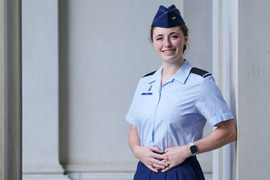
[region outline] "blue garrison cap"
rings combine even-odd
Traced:
[[[155,16],[151,26],[161,27],[168,28],[177,26],[185,23],[181,15],[179,10],[174,6],[176,5],[171,5],[171,6],[167,8],[161,5],[158,10]]]

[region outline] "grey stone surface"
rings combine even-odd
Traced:
[[[0,178],[3,179],[4,179],[5,169],[5,150],[4,152],[5,144],[5,74],[4,76],[5,70],[5,53],[4,55],[5,49],[5,45],[4,41],[5,41],[4,31],[5,27],[4,25],[5,21],[4,16],[4,0],[0,0],[0,13],[1,11],[0,18]]]
[[[188,46],[189,48],[187,54],[185,55],[188,60],[195,66],[199,67],[208,71],[212,73],[212,1],[207,1],[187,0],[183,0],[183,14],[186,24],[189,29],[189,39]]]
[[[59,33],[67,35],[60,40],[60,68],[63,68],[60,74],[65,73],[65,77],[60,78],[60,117],[60,159],[62,164],[71,171],[74,166],[97,167],[101,167],[100,171],[103,171],[102,166],[106,165],[106,170],[118,168],[117,171],[126,170],[130,167],[129,171],[133,171],[136,167],[137,159],[134,158],[129,148],[127,139],[130,126],[125,120],[125,116],[130,105],[137,83],[142,75],[157,69],[161,66],[161,62],[150,42],[148,41],[152,19],[160,4],[167,6],[172,5],[173,1],[134,1],[78,1],[70,0],[67,5],[68,13],[60,21],[66,21],[66,26]],[[181,0],[175,4],[181,8]],[[91,171],[91,167],[87,170]]]
[[[31,0],[24,0],[22,8],[23,22],[22,34],[23,63],[23,170],[23,180],[34,179],[49,179],[68,179],[68,177],[63,175],[64,171],[59,162],[59,128],[58,93],[59,95],[58,88],[58,2],[54,0],[41,1]]]
[[[269,119],[270,113],[269,109],[270,95],[269,97],[270,87],[269,81],[270,73],[270,17],[270,12],[268,8],[270,5],[270,1],[266,1],[260,0],[255,2],[251,0],[239,0],[239,47],[239,66],[238,70],[239,82],[239,94],[238,105],[239,109],[238,122],[237,163],[237,176],[239,180],[244,179],[248,180],[259,179],[269,179],[270,172],[269,171],[270,163],[268,159],[270,144],[269,146],[270,128]]]
[[[0,3],[0,64],[0,133],[0,180],[21,180],[22,160],[22,147],[21,143],[22,131],[22,127],[21,123],[22,117],[21,75],[21,2],[18,0],[13,0],[7,1],[1,0]]]

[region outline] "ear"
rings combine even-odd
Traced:
[[[184,38],[185,40],[184,45],[187,45],[188,43],[188,36],[187,34]]]

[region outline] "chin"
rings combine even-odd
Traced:
[[[181,58],[177,57],[169,57],[171,58],[166,57],[168,58],[163,58],[163,61],[169,63],[181,62],[182,61]]]

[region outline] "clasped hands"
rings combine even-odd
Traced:
[[[189,155],[189,148],[188,150],[186,146],[176,146],[164,149],[164,153],[157,147],[147,146],[143,147],[139,145],[136,149],[136,153],[134,153],[135,157],[137,158],[152,171],[157,172],[161,169],[162,172],[165,172],[178,165],[185,161],[185,160]],[[163,153],[164,154],[159,154],[159,153]]]

